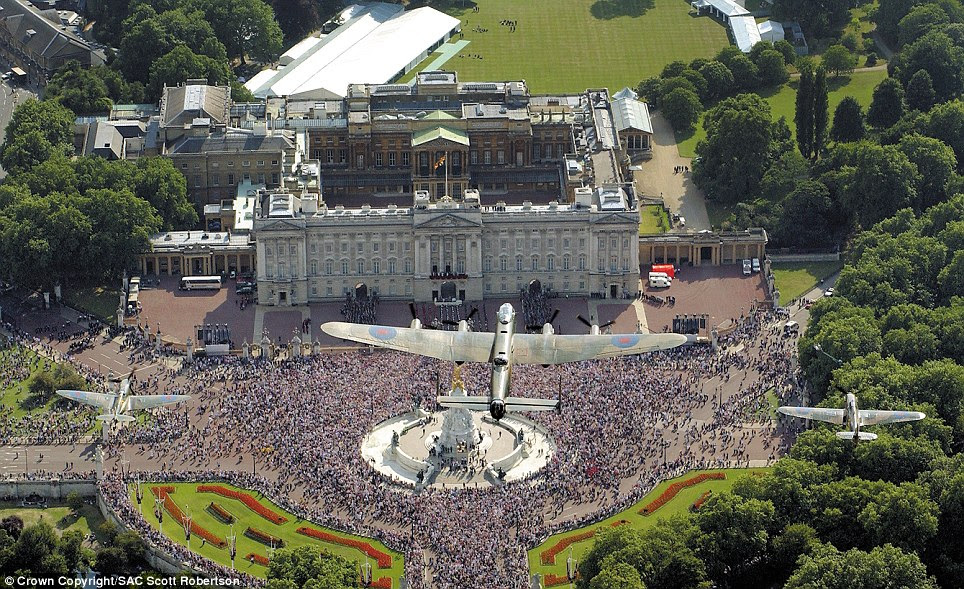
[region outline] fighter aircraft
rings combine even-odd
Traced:
[[[840,425],[846,424],[850,431],[836,432],[837,437],[856,441],[861,440],[873,440],[877,438],[876,434],[860,431],[861,426],[867,426],[921,420],[926,417],[923,412],[909,411],[858,410],[856,398],[853,393],[847,393],[846,398],[846,408],[842,409],[811,407],[798,407],[782,406],[778,408],[778,412],[791,416],[809,419],[814,419]]]
[[[424,330],[416,317],[409,328],[329,322],[320,326],[324,332],[334,337],[457,363],[475,362],[492,364],[489,396],[438,396],[439,405],[481,411],[488,410],[494,419],[501,419],[507,411],[548,411],[561,409],[561,400],[510,397],[508,393],[512,364],[539,364],[543,366],[585,360],[635,354],[677,347],[690,340],[683,334],[634,334],[600,335],[597,325],[592,326],[591,335],[555,335],[551,323],[544,324],[541,334],[515,334],[516,314],[511,304],[505,302],[497,313],[498,324],[495,332],[472,332],[465,320],[458,322],[458,331]]]
[[[135,418],[127,413],[134,411],[174,404],[190,399],[190,395],[130,395],[130,383],[133,371],[130,376],[122,379],[113,379],[109,381],[118,385],[115,393],[102,393],[73,390],[56,390],[57,394],[68,399],[103,409],[105,413],[96,418],[101,421],[133,422]]]

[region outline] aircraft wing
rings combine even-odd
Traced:
[[[635,334],[593,335],[515,334],[513,338],[512,362],[519,364],[557,364],[569,362],[636,354],[678,347],[689,340],[684,334]]]
[[[358,324],[339,322],[328,322],[321,326],[322,330],[329,335],[339,338],[390,349],[431,357],[442,360],[460,362],[489,362],[495,334],[491,332],[473,332],[447,331]]]
[[[133,411],[174,404],[190,399],[190,395],[134,395],[127,398],[129,410]]]
[[[871,425],[895,423],[920,420],[925,418],[925,414],[921,412],[911,411],[896,411],[874,410],[859,410],[860,421],[861,425]]]
[[[113,406],[116,395],[112,394],[73,390],[57,390],[56,393],[61,396],[78,402],[100,408],[106,410],[110,410]]]
[[[845,414],[845,410],[841,409],[814,407],[797,407],[783,406],[778,408],[779,412],[786,415],[808,419],[813,419],[823,421],[840,425],[844,425]]]

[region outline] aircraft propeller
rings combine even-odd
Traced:
[[[590,328],[592,334],[597,335],[601,329],[611,326],[616,322],[614,320],[600,325],[595,324],[586,319],[582,315],[578,315],[577,319],[585,325]]]
[[[551,316],[545,323],[552,324],[556,319],[560,312],[560,309],[556,308]],[[543,330],[545,324],[540,325],[527,325],[526,329],[530,331],[539,331]]]

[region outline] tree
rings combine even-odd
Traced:
[[[707,93],[710,98],[721,98],[730,94],[734,85],[734,79],[733,74],[727,66],[721,62],[716,60],[711,60],[699,68],[698,72],[703,76],[707,83]]]
[[[268,568],[267,577],[270,583],[274,580],[285,580],[293,582],[296,587],[315,586],[327,589],[349,589],[357,586],[357,573],[352,562],[342,557],[323,552],[319,554],[308,545],[295,548],[283,548],[275,552]]]
[[[153,63],[150,68],[148,92],[152,96],[160,96],[164,85],[175,86],[189,79],[206,79],[210,85],[224,85],[229,83],[232,77],[231,72],[226,63],[206,56],[196,54],[185,45],[181,44]]]
[[[919,182],[917,186],[917,190],[920,200],[917,210],[924,210],[946,199],[948,195],[945,189],[957,166],[957,159],[952,148],[938,139],[916,135],[910,135],[902,138],[897,146],[917,168],[919,173]]]
[[[739,92],[743,92],[755,90],[760,84],[760,79],[757,66],[746,55],[740,54],[732,57],[726,64],[732,73],[734,80],[734,89]]]
[[[813,96],[814,90],[814,71],[808,67],[803,67],[800,72],[799,86],[796,96],[795,118],[797,143],[801,154],[809,159],[813,153],[813,114],[814,102]]]
[[[198,223],[197,211],[187,197],[185,176],[175,169],[170,159],[159,157],[150,157],[138,159],[134,183],[134,193],[146,200],[156,209],[161,219],[163,230],[189,229]]]
[[[842,73],[849,73],[853,71],[857,64],[857,57],[842,45],[837,44],[831,46],[824,52],[821,64],[829,71],[834,73],[835,79]]]
[[[828,112],[829,108],[828,103],[828,92],[826,78],[826,72],[822,66],[815,71],[813,98],[814,103],[813,110],[813,158],[819,157],[823,150],[826,143],[827,133]]]
[[[928,111],[935,103],[936,96],[930,75],[926,70],[921,69],[914,73],[908,82],[906,92],[906,100],[909,107],[924,112]]]
[[[697,95],[691,91],[684,88],[677,88],[662,97],[662,110],[665,116],[676,131],[683,132],[692,129],[697,122],[702,111],[702,105]]]
[[[898,41],[899,31],[899,23],[910,11],[918,3],[917,0],[879,0],[879,5],[875,15],[875,20],[877,24],[877,29],[884,38],[886,40],[892,43]]]
[[[840,143],[858,141],[863,138],[865,132],[864,117],[860,104],[851,96],[845,96],[834,111],[833,122],[830,132],[830,138],[834,141]]]
[[[826,589],[850,589],[857,586],[863,589],[889,589],[895,587],[906,589],[937,589],[936,583],[928,575],[925,567],[916,554],[909,554],[889,545],[875,548],[868,553],[855,549],[842,553],[832,545],[828,544],[818,549],[813,555],[804,556],[801,564],[788,580],[785,589],[805,589],[815,587]]]
[[[75,491],[73,491],[68,494],[66,498],[66,502],[68,506],[75,514],[79,514],[84,504],[82,497]]]
[[[926,124],[926,134],[931,137],[937,138],[952,148],[957,158],[958,172],[964,171],[964,103],[960,99],[935,106],[929,114]]]
[[[342,4],[336,0],[322,0],[318,1],[302,0],[269,0],[268,3],[272,8],[283,33],[286,43],[292,43],[302,39],[312,32],[318,30],[327,19],[338,11]]]
[[[696,150],[701,159],[694,166],[694,177],[697,184],[707,191],[710,197],[725,202],[735,202],[757,193],[761,179],[770,162],[773,133],[769,105],[757,95],[745,94],[725,99],[705,114],[703,124],[707,134],[706,139],[699,142]]]
[[[590,589],[646,589],[637,570],[631,566],[625,563],[616,563],[611,566],[605,567],[589,584]]]
[[[59,102],[76,114],[85,114],[107,112],[112,106],[112,102],[108,95],[108,89],[106,83],[93,70],[82,68],[77,61],[70,61],[59,69],[47,85],[45,91],[45,98]]]
[[[0,520],[0,528],[8,533],[9,536],[15,540],[19,537],[24,528],[24,524],[23,519],[16,515],[10,515]]]
[[[948,15],[937,4],[922,4],[911,9],[898,23],[898,41],[901,46],[912,43],[929,31],[949,22]]]
[[[868,123],[876,127],[886,128],[895,124],[902,117],[904,110],[904,90],[898,81],[892,78],[886,78],[876,86],[867,118]]]
[[[695,516],[695,522],[700,532],[694,539],[697,554],[704,562],[711,579],[725,586],[740,586],[738,580],[751,577],[765,559],[769,538],[768,531],[773,524],[774,508],[771,502],[745,498],[727,493],[712,496]]]
[[[148,202],[135,196],[130,191],[116,191],[104,189],[88,191],[79,204],[81,210],[90,220],[92,228],[89,247],[90,260],[96,260],[96,272],[102,276],[117,276],[127,269],[135,267],[138,254],[148,249],[150,236],[159,231],[161,226],[161,220]]]
[[[5,130],[5,141],[0,147],[0,164],[10,175],[25,170],[58,154],[67,156],[73,153],[73,126],[74,116],[72,112],[57,102],[47,100],[41,101],[30,99],[17,106]]]
[[[246,63],[246,57],[249,56],[262,63],[271,62],[280,53],[283,37],[281,30],[274,18],[274,13],[271,8],[261,0],[194,0],[195,5],[205,13],[206,19],[212,26],[218,38],[225,46],[229,57],[239,58],[242,65]]]
[[[832,237],[830,226],[830,218],[833,208],[828,189],[821,182],[806,180],[798,184],[787,196],[783,204],[783,212],[775,232],[775,236],[782,247],[804,247],[828,243]]]
[[[777,202],[785,200],[800,182],[809,179],[810,173],[809,163],[796,149],[791,149],[780,156],[767,170],[761,182],[761,196],[770,201]]]
[[[812,35],[822,37],[829,35],[847,22],[849,18],[848,9],[852,6],[845,0],[774,0],[773,5],[773,15],[779,20],[795,20],[800,22],[804,29],[810,31]]]
[[[108,546],[99,549],[96,553],[93,568],[106,577],[126,574],[128,570],[128,563],[125,552],[120,548],[113,546]]]
[[[919,70],[926,70],[931,78],[936,97],[938,102],[945,101],[959,96],[964,88],[964,48],[956,46],[948,35],[940,31],[930,31],[903,49],[898,56],[895,65],[895,72],[906,87],[911,77]]]
[[[774,49],[767,49],[761,53],[756,62],[761,83],[765,86],[778,86],[783,84],[789,80],[789,74],[786,67],[784,56],[778,51]]]

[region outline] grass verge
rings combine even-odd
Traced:
[[[798,262],[776,263],[772,265],[776,288],[780,293],[781,305],[801,296],[816,286],[821,280],[825,279],[839,271],[844,263],[837,261],[827,262]]]

